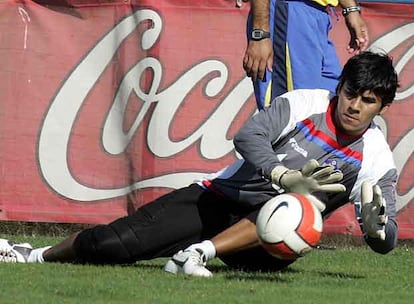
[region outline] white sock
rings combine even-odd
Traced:
[[[210,260],[216,257],[216,250],[214,245],[210,240],[206,240],[200,243],[194,244],[188,247],[186,250],[194,250],[197,248],[201,249],[203,252],[207,260]]]
[[[43,253],[48,249],[52,247],[50,246],[46,246],[48,247],[37,248],[32,250],[28,258],[27,262],[30,263],[44,263]]]

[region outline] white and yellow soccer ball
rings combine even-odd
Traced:
[[[268,253],[278,258],[286,260],[294,260],[305,255],[313,249],[319,242],[322,234],[323,226],[323,222],[321,212],[303,195],[292,193],[287,193],[276,196],[265,203],[259,212],[256,222],[257,234],[261,244]]]

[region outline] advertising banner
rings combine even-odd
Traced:
[[[82,223],[105,223],[128,213],[162,194],[186,185],[208,173],[219,170],[239,157],[233,147],[232,138],[241,126],[256,110],[251,82],[242,69],[242,59],[246,44],[245,25],[249,7],[248,2],[237,8],[234,0],[184,1],[173,0],[111,1],[83,1],[67,0],[41,1],[0,1],[0,220],[7,220]],[[402,238],[414,238],[414,166],[413,161],[414,123],[414,19],[411,4],[363,3],[363,13],[369,28],[372,48],[384,50],[393,56],[401,82],[395,102],[388,113],[377,121],[381,125],[393,151],[400,176],[398,187],[398,219]],[[351,205],[334,213],[325,224],[325,232],[360,234]],[[338,15],[332,14],[334,28],[331,35],[343,64],[349,57],[346,51],[349,35],[339,10]]]

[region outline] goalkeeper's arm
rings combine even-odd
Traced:
[[[356,205],[356,214],[361,227],[366,242],[373,251],[383,254],[387,253],[396,247],[398,236],[398,226],[395,218],[396,216],[395,183],[385,183],[383,181],[376,185],[373,185],[369,182],[363,182],[361,189],[361,203]]]
[[[398,235],[398,227],[396,222],[394,218],[389,217],[388,220],[387,224],[385,226],[385,240],[382,240],[378,238],[373,238],[367,235],[364,236],[366,242],[370,248],[374,251],[378,253],[385,254],[389,252],[396,247],[397,243]]]

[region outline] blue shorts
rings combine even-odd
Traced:
[[[335,92],[339,77],[342,69],[334,46],[328,36],[331,26],[331,20],[326,8],[311,1],[303,0],[270,0],[270,12],[269,16],[271,37],[273,44],[274,55],[273,64],[273,73],[266,71],[264,81],[257,81],[253,83],[257,105],[259,109],[269,105],[274,98],[288,91],[295,89],[307,89],[320,88]],[[249,15],[247,26],[247,33],[251,33],[251,16]]]

